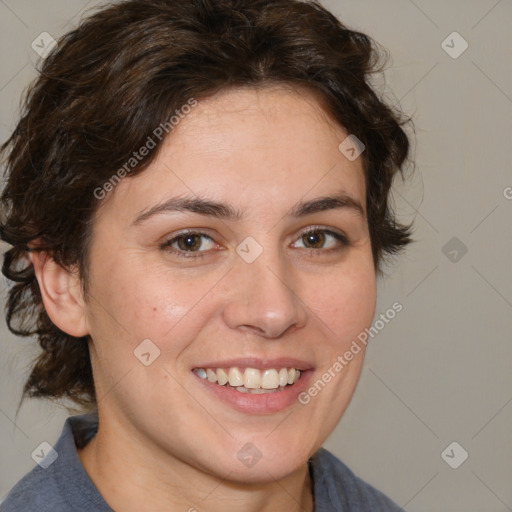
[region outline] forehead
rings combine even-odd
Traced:
[[[339,145],[338,139],[348,136],[345,129],[333,120],[322,107],[314,95],[306,89],[282,85],[262,88],[252,88],[248,87],[224,90],[214,96],[201,101],[191,114],[185,116],[166,141],[177,152],[183,147],[195,146],[195,155],[213,153],[221,155],[223,151],[229,151],[234,154],[260,149],[260,158],[267,152],[279,153],[291,161],[298,160],[301,155],[315,149],[315,153],[335,148]],[[195,137],[201,137],[201,145],[194,144]]]
[[[169,197],[181,194],[213,197],[235,205],[238,210],[256,210],[265,203],[267,214],[270,206],[280,204],[287,208],[300,200],[341,191],[355,197],[364,205],[365,183],[361,158],[351,162],[339,151],[338,146],[348,135],[345,129],[329,117],[313,95],[303,90],[292,90],[286,86],[261,89],[244,88],[227,90],[198,103],[188,114],[183,116],[163,143],[157,156],[150,166],[135,177],[122,180],[114,192],[110,207],[131,209],[140,211]]]

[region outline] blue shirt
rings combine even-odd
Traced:
[[[45,469],[45,459],[16,484],[0,507],[0,512],[113,512],[87,474],[78,456],[76,447],[83,447],[93,438],[97,431],[97,415],[81,415],[69,417],[66,421],[61,434],[54,448],[58,457]],[[382,493],[358,477],[341,461],[322,447],[310,459],[308,463],[314,491],[314,512],[404,512],[401,508]],[[53,454],[49,453],[46,460]]]

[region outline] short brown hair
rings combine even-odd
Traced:
[[[13,333],[23,336],[36,335],[42,349],[24,387],[24,397],[66,397],[83,406],[94,406],[96,402],[88,345],[89,337],[76,338],[58,329],[47,316],[32,265],[26,261],[27,245],[37,239],[39,250],[47,251],[62,267],[77,265],[85,291],[87,286],[88,251],[93,215],[100,203],[94,193],[129,159],[135,149],[142,147],[151,133],[191,98],[202,99],[228,87],[282,84],[306,87],[320,99],[325,110],[367,147],[362,155],[366,177],[368,222],[375,268],[379,273],[384,256],[397,253],[411,241],[411,226],[397,224],[389,204],[389,194],[394,174],[402,171],[409,154],[409,140],[402,127],[410,120],[381,100],[369,83],[385,51],[366,35],[349,29],[314,0],[127,0],[106,7],[82,21],[78,28],[63,36],[44,62],[38,76],[24,98],[23,113],[11,137],[1,148],[6,164],[6,185],[1,198],[0,236],[12,246],[5,254],[2,273],[16,284],[10,289],[6,309],[7,324]],[[156,149],[135,166],[130,175],[135,176],[149,165],[159,153]]]

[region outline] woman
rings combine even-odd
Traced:
[[[2,239],[13,246],[5,255],[3,273],[15,282],[6,305],[9,328],[19,335],[37,335],[42,351],[24,388],[25,396],[72,399],[85,413],[68,419],[56,445],[41,454],[41,463],[14,487],[0,510],[68,510],[299,511],[400,511],[390,499],[359,478],[322,446],[349,404],[361,372],[366,344],[353,344],[370,325],[375,312],[376,280],[385,256],[400,251],[410,240],[410,227],[397,224],[387,202],[393,176],[402,169],[410,150],[400,115],[382,102],[367,83],[380,55],[369,37],[348,29],[317,3],[285,0],[128,0],[103,9],[58,41],[27,97],[23,116],[4,148],[8,180],[3,195]]]

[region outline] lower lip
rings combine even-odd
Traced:
[[[228,404],[235,409],[241,412],[252,414],[269,414],[281,411],[298,402],[298,396],[307,386],[312,374],[312,370],[307,370],[302,372],[300,379],[292,385],[286,386],[283,390],[270,393],[256,394],[240,392],[231,387],[223,386],[213,383],[194,374],[199,381],[209,393],[212,393],[222,401]]]

